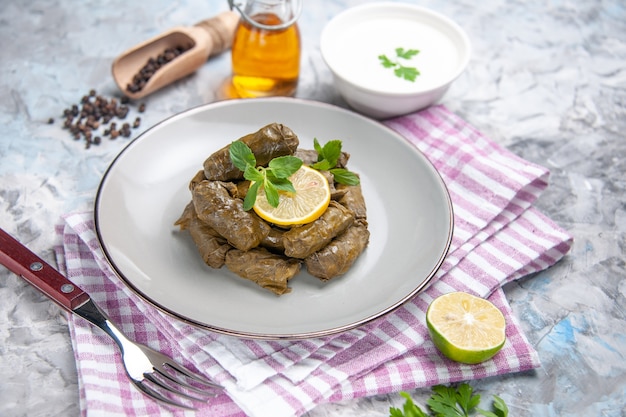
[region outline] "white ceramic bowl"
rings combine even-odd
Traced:
[[[467,66],[471,53],[470,41],[462,28],[450,19],[434,11],[418,6],[402,3],[376,2],[350,8],[335,16],[323,30],[320,43],[321,55],[333,74],[336,87],[348,104],[356,110],[371,117],[382,119],[409,113],[425,108],[439,101],[448,89],[452,82],[460,76]],[[385,68],[381,63],[381,54],[405,67],[417,69],[420,73],[413,82],[397,76],[393,70],[398,67]],[[396,48],[420,51],[408,59],[397,58]]]

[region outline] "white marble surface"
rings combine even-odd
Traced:
[[[538,203],[538,207],[574,235],[575,243],[570,256],[550,270],[508,286],[506,293],[528,336],[538,350],[543,366],[536,371],[473,382],[486,398],[495,393],[506,399],[513,416],[626,416],[625,260],[626,200],[626,5],[622,0],[434,1],[415,2],[450,16],[466,29],[475,47],[470,65],[442,102],[498,142],[523,157],[552,169],[551,184]],[[109,140],[87,150],[60,128],[60,113],[93,88],[107,97],[118,93],[109,72],[113,58],[123,50],[173,26],[192,24],[227,8],[226,1],[184,0],[174,1],[3,1],[0,10],[0,126],[0,226],[53,263],[54,225],[62,214],[77,209],[91,209],[101,174],[130,139]],[[59,308],[17,277],[0,266],[0,416],[79,416],[78,389],[68,330]],[[319,54],[319,35],[324,24],[339,11],[364,1],[350,0],[306,1],[300,23],[304,46],[301,81],[297,96],[346,106],[333,88],[331,77]],[[229,53],[208,62],[193,76],[147,98],[141,126],[134,134],[175,113],[219,98],[219,87],[230,71]],[[308,417],[388,416],[389,405],[401,405],[401,398],[395,394],[317,407]],[[421,389],[412,393],[422,403],[430,391]],[[57,123],[46,123],[51,116]]]

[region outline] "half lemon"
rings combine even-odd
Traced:
[[[436,347],[448,358],[461,363],[474,364],[488,360],[501,350],[506,340],[505,330],[506,326],[504,315],[494,304],[482,298],[463,292],[452,292],[438,297],[430,304],[426,314],[426,321],[430,335]]]
[[[260,217],[269,222],[277,225],[286,226],[310,223],[320,217],[326,210],[329,204],[331,192],[327,179],[322,173],[307,166],[303,166],[289,177],[296,191],[295,193],[279,192],[279,203],[277,207],[272,207],[267,200],[264,188],[259,189],[253,209]]]

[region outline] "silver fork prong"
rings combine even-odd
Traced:
[[[168,368],[179,372],[189,378],[204,385],[209,388],[215,390],[219,391],[224,390],[222,386],[211,381],[198,374],[193,373],[184,367],[174,362],[168,361],[163,362],[164,368]],[[164,372],[164,369],[161,369],[161,372]]]
[[[186,405],[179,402],[174,401],[166,397],[157,391],[153,389],[141,381],[136,380],[132,380],[135,386],[141,391],[154,399],[164,403],[165,404],[179,408],[190,410],[194,410],[197,408],[190,406]]]
[[[106,332],[118,345],[122,353],[122,358],[127,374],[137,388],[147,395],[162,403],[181,408],[192,410],[196,407],[186,405],[174,400],[175,396],[179,396],[190,401],[208,402],[213,393],[224,388],[210,381],[201,375],[197,375],[184,367],[176,363],[163,353],[144,345],[136,343],[127,338],[110,320],[103,311],[98,308],[92,300],[89,300],[72,311]],[[193,386],[173,374],[177,372],[188,378],[190,382],[204,385],[205,389]],[[206,397],[201,398],[190,393],[194,392]],[[173,398],[167,398],[170,393]]]
[[[155,368],[155,372],[159,374],[162,378],[166,379],[174,384],[182,386],[187,389],[195,392],[207,397],[214,397],[218,394],[210,392],[206,389],[202,389],[198,387],[192,385],[183,380],[168,372],[165,372],[159,369]],[[211,387],[210,390],[214,388]]]
[[[189,394],[183,391],[177,387],[173,385],[168,384],[158,378],[152,373],[145,373],[144,378],[148,380],[154,384],[162,389],[167,391],[173,394],[184,397],[190,400],[204,402],[208,401],[210,395],[205,394],[207,397],[201,397]],[[159,372],[157,373],[171,381],[175,384],[184,386],[181,388],[190,389],[186,384],[180,384],[176,381],[171,379]],[[195,391],[200,394],[203,394],[203,392],[199,390]]]

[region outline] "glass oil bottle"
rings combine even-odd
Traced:
[[[301,43],[299,30],[296,22],[301,10],[301,0],[248,0],[245,5],[234,4],[233,0],[229,0],[231,8],[236,8],[242,16],[235,33],[232,48],[232,94],[237,97],[247,98],[273,96],[293,96],[297,88],[300,68]]]

